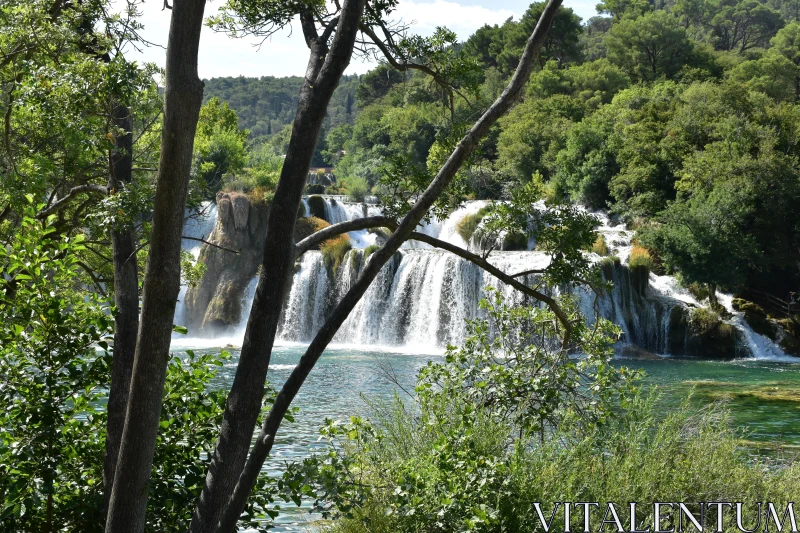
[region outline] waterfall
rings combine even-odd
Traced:
[[[528,297],[501,282],[470,262],[420,243],[407,243],[382,270],[335,336],[334,343],[401,347],[424,350],[462,343],[466,335],[466,320],[480,317],[479,303],[489,286],[499,289],[509,303],[532,302]],[[620,326],[623,332],[622,343],[635,345],[654,353],[683,355],[691,352],[686,319],[695,307],[703,307],[673,277],[633,272],[626,267],[634,233],[621,224],[615,224],[603,213],[595,213],[601,223],[598,230],[605,238],[612,255],[620,258],[620,265],[603,267],[604,277],[613,284],[612,290],[598,297],[588,288],[573,289],[581,311],[590,320],[594,320],[594,312]],[[365,248],[377,242],[377,235],[366,230],[349,233],[353,247],[335,273],[325,266],[321,252],[308,251],[298,263],[286,301],[278,333],[282,342],[309,342],[337,303],[351,287],[366,263]],[[474,247],[475,243],[466,243],[457,231],[458,223],[466,216],[476,213],[486,202],[467,202],[444,220],[433,219],[419,226],[416,230],[463,247]],[[782,359],[787,357],[774,342],[754,332],[737,312],[729,322],[740,333],[742,353],[765,358]],[[509,274],[546,267],[550,258],[542,252],[531,250],[516,252],[492,252],[489,262]],[[380,207],[323,197],[326,220],[335,223],[381,214]],[[209,218],[187,222],[185,236],[209,235],[213,226],[215,206],[209,205]],[[234,330],[240,340],[243,335],[256,284],[254,278],[245,294],[242,321]],[[185,248],[195,252],[200,250],[195,241],[184,241]],[[547,292],[557,296],[560,288],[548,288]],[[720,299],[730,310],[730,297]],[[308,200],[304,199],[307,216]]]
[[[181,244],[182,250],[190,252],[196,261],[199,256],[203,243],[192,239],[208,238],[213,231],[216,224],[217,216],[217,207],[215,202],[207,201],[202,203],[198,209],[194,210],[186,210],[184,223],[183,236],[194,238],[190,239],[183,238]],[[179,325],[185,325],[186,319],[186,309],[184,303],[187,288],[185,285],[181,285],[178,298],[178,302],[175,313],[174,324]],[[174,338],[178,334],[173,334]]]

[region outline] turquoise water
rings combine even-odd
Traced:
[[[645,386],[659,388],[663,393],[662,403],[666,409],[679,404],[693,391],[692,402],[699,406],[716,401],[725,401],[731,411],[733,423],[744,431],[743,439],[755,449],[767,453],[774,453],[777,448],[800,449],[800,364],[745,360],[725,362],[682,359],[664,359],[659,361],[619,360],[614,363],[646,371]],[[369,415],[364,398],[388,400],[396,391],[404,395],[397,385],[412,391],[417,371],[430,360],[442,360],[440,355],[406,353],[371,348],[331,347],[322,357],[293,404],[300,408],[294,424],[284,423],[265,469],[273,475],[280,474],[285,463],[305,457],[324,448],[324,443],[318,440],[319,430],[324,418],[345,419],[352,415]],[[272,356],[268,379],[276,387],[280,387],[304,351],[302,346],[276,347]],[[274,531],[306,531],[308,522],[315,517],[306,511],[289,505],[277,521],[280,525]],[[228,388],[235,372],[238,350],[230,350],[234,358],[221,372],[216,386]]]

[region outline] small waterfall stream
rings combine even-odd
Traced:
[[[465,320],[476,318],[487,287],[498,288],[509,302],[522,303],[526,297],[467,261],[420,243],[407,243],[384,268],[335,337],[334,342],[344,344],[399,346],[429,350],[462,342],[466,334]],[[598,230],[604,236],[612,254],[620,258],[622,265],[604,268],[604,276],[613,283],[613,290],[595,301],[595,295],[587,289],[576,289],[580,307],[587,317],[592,317],[595,302],[602,316],[621,326],[624,332],[623,341],[655,353],[682,355],[689,352],[685,322],[688,307],[702,307],[673,277],[650,274],[648,280],[638,279],[624,266],[630,253],[633,232],[621,225],[613,225],[605,214],[597,213],[600,223]],[[327,270],[320,252],[312,251],[304,255],[294,276],[279,329],[281,342],[309,342],[322,325],[327,315],[356,279],[365,262],[365,247],[376,243],[376,235],[367,231],[349,233],[353,247],[335,273]],[[752,331],[736,312],[730,322],[741,334],[742,355],[781,360],[787,357],[774,342]],[[469,246],[457,232],[457,224],[463,217],[478,211],[486,202],[469,202],[444,220],[434,220],[420,227],[420,231],[463,247]],[[549,260],[547,254],[531,250],[514,252],[493,252],[489,260],[505,272],[514,273],[546,266]],[[332,223],[381,214],[379,207],[345,202],[325,198],[325,219]],[[246,290],[241,323],[236,327],[234,337],[242,338],[256,285],[255,278]],[[185,236],[209,235],[213,226],[213,208],[209,206],[209,218],[186,229]],[[196,254],[200,243],[184,240],[184,247]],[[730,297],[720,299],[730,309]]]

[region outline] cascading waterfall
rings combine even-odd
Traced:
[[[196,261],[199,256],[203,243],[194,239],[207,238],[213,232],[217,219],[217,206],[214,202],[206,201],[196,210],[187,210],[185,214],[185,220],[183,232],[183,237],[191,237],[191,239],[186,238],[182,239],[182,250],[190,252]],[[185,325],[186,310],[183,304],[186,295],[187,287],[182,285],[179,293],[174,322],[178,325]]]
[[[438,348],[462,342],[466,334],[465,320],[479,317],[479,302],[486,294],[486,287],[495,287],[512,303],[526,302],[527,297],[503,283],[473,264],[454,255],[422,245],[409,243],[385,266],[334,338],[334,343]],[[587,317],[593,317],[595,305],[601,316],[621,325],[624,341],[658,354],[688,354],[684,322],[687,308],[701,305],[671,277],[651,275],[645,280],[624,266],[606,267],[603,274],[613,283],[612,291],[597,298],[591,290],[581,288],[575,291],[581,309]],[[279,339],[286,342],[309,342],[324,322],[327,315],[352,285],[367,260],[364,248],[376,242],[376,235],[365,230],[349,233],[353,247],[335,273],[327,268],[320,252],[312,251],[304,255],[294,276],[279,329]],[[432,220],[417,230],[460,246],[468,246],[455,229],[463,217],[478,211],[486,202],[469,202],[445,220]],[[550,259],[546,254],[535,251],[493,252],[488,260],[508,274],[545,267]],[[786,356],[773,342],[753,332],[739,316],[730,321],[743,334],[742,353],[780,358]],[[624,265],[630,252],[633,233],[621,225],[613,225],[605,215],[599,214],[599,231]],[[325,217],[333,223],[380,214],[380,208],[325,198]],[[255,279],[247,290],[242,321],[236,331],[242,337],[255,288]],[[211,233],[207,226],[196,231]],[[559,288],[550,288],[554,295]]]

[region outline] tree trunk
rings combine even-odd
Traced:
[[[329,51],[326,43],[334,26],[329,26],[321,37],[317,35],[313,19],[307,12],[301,15],[303,31],[310,49],[310,58],[300,96],[289,145],[269,215],[263,262],[244,337],[236,374],[228,396],[219,438],[206,478],[203,491],[195,509],[190,531],[194,533],[210,533],[216,530],[226,503],[238,480],[245,463],[262,404],[266,377],[289,277],[292,273],[295,258],[293,237],[296,218],[317,138],[326,115],[329,101],[350,60],[366,0],[345,0],[339,18],[331,23],[336,25],[336,33]]]
[[[716,294],[716,284],[708,283],[707,286],[708,293],[709,303],[712,309],[718,307],[718,300]]]
[[[114,292],[116,309],[111,381],[107,410],[108,415],[104,472],[104,515],[108,509],[125,418],[125,413],[136,346],[136,339],[139,321],[138,272],[136,253],[136,234],[132,225],[116,228],[111,232],[114,274]],[[112,124],[126,133],[116,138],[116,149],[112,152],[110,160],[111,173],[108,188],[112,194],[132,181],[132,123],[129,108],[114,102],[112,106]]]
[[[561,4],[561,0],[549,0],[534,31],[528,40],[520,62],[510,83],[501,95],[462,139],[432,182],[382,247],[372,255],[356,282],[339,303],[313,340],[277,396],[232,494],[221,520],[218,533],[233,532],[266,458],[271,450],[278,429],[291,403],[326,347],[370,285],[380,270],[405,241],[411,237],[414,230],[436,200],[450,183],[466,159],[474,150],[480,140],[500,117],[509,110],[522,92],[531,72],[533,62],[543,42],[554,16]]]
[[[148,487],[157,436],[175,307],[180,285],[180,260],[181,240],[195,133],[202,101],[203,85],[197,74],[197,58],[205,0],[174,0],[167,51],[164,114],[152,233],[144,282],[142,310],[124,427],[105,527],[106,533],[140,533],[144,530]]]

